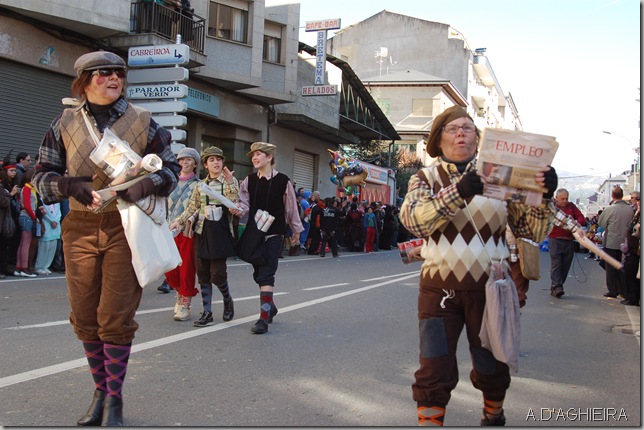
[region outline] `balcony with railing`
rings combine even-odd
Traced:
[[[181,43],[188,45],[193,50],[203,55],[204,48],[205,32],[205,19],[197,15],[191,13],[187,14],[166,6],[155,1],[144,1],[134,2],[131,4],[130,17],[130,34],[140,35],[147,34],[151,34],[167,40],[170,43],[175,43],[177,34],[181,34]]]

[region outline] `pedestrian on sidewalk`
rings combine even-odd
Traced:
[[[598,219],[598,225],[604,229],[604,251],[610,256],[618,261],[622,260],[621,244],[625,242],[628,226],[633,217],[634,212],[630,205],[623,198],[623,191],[621,187],[615,186],[611,193],[612,200],[608,207],[606,207]],[[608,292],[604,293],[604,297],[615,298],[619,295],[625,296],[626,289],[625,285],[624,270],[619,270],[615,268],[610,264],[606,264],[606,284]]]
[[[235,255],[233,237],[232,215],[239,215],[241,211],[228,208],[221,202],[203,192],[196,186],[184,211],[172,222],[170,229],[182,228],[190,238],[194,229],[196,236],[194,243],[194,252],[197,257],[197,274],[202,296],[203,311],[199,320],[192,323],[196,327],[205,327],[215,325],[212,310],[212,283],[217,287],[223,298],[223,308],[222,319],[226,322],[234,318],[234,303],[229,287],[227,273],[227,258]],[[201,155],[201,162],[208,173],[202,183],[212,188],[235,204],[239,199],[239,183],[230,170],[224,166],[225,156],[220,148],[212,146],[205,149]]]
[[[248,215],[248,223],[254,222],[254,216],[258,209],[265,211],[275,218],[268,230],[264,243],[265,249],[265,264],[253,264],[253,278],[259,287],[260,299],[260,316],[250,331],[255,334],[265,334],[268,330],[268,325],[279,310],[273,302],[273,295],[275,283],[275,275],[278,267],[279,255],[282,248],[283,238],[286,233],[287,223],[292,231],[292,243],[298,243],[300,234],[304,229],[299,216],[295,192],[290,179],[284,174],[279,172],[274,168],[275,160],[276,146],[272,144],[263,142],[254,142],[247,154],[257,172],[249,174],[242,182],[240,188],[240,200],[239,204],[243,212],[241,216]]]

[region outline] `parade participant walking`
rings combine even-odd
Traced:
[[[462,107],[455,106],[438,115],[433,123],[427,148],[430,156],[434,158],[429,166],[412,175],[407,194],[401,208],[401,221],[410,232],[426,240],[422,254],[425,259],[421,269],[418,311],[420,338],[420,365],[412,385],[413,397],[417,403],[418,425],[443,425],[446,407],[458,382],[457,346],[461,331],[465,325],[473,367],[470,376],[473,386],[482,392],[484,406],[480,425],[504,425],[503,401],[510,382],[509,366],[495,359],[491,351],[482,347],[479,336],[486,302],[485,287],[489,277],[488,272],[492,261],[506,261],[510,255],[505,242],[506,222],[513,222],[517,225],[533,225],[534,241],[546,235],[553,216],[554,207],[534,207],[482,197],[483,184],[476,172],[476,156],[479,133],[472,119]],[[548,178],[556,174],[551,170],[535,174],[535,181],[541,185],[556,183]]]
[[[168,196],[176,185],[179,167],[170,147],[171,134],[151,119],[150,112],[130,104],[124,97],[126,66],[122,58],[112,52],[98,51],[81,55],[73,65],[77,75],[72,84],[72,96],[79,98],[79,105],[65,110],[53,121],[42,142],[34,181],[46,205],[70,197],[70,211],[63,221],[62,234],[64,252],[67,262],[66,277],[71,308],[70,321],[78,338],[83,344],[95,387],[93,400],[87,413],[76,423],[81,426],[123,426],[123,407],[122,390],[128,365],[132,341],[139,324],[134,319],[143,292],[132,265],[132,255],[115,201],[98,211],[103,202],[96,190],[106,187],[112,180],[88,158],[95,146],[92,135],[102,133],[108,128],[130,146],[138,155],[157,154],[163,161],[162,168],[119,194],[121,199],[132,203],[151,194]],[[85,116],[92,121],[86,125]]]
[[[241,183],[240,196],[240,205],[244,214],[248,214],[248,223],[253,222],[254,216],[258,209],[266,211],[275,218],[267,232],[265,243],[265,263],[260,265],[253,265],[253,277],[260,289],[260,317],[250,330],[255,334],[265,334],[268,330],[268,324],[271,323],[278,310],[273,301],[273,295],[275,283],[275,275],[278,267],[279,255],[286,230],[287,222],[292,232],[292,243],[298,243],[300,234],[303,230],[298,211],[294,189],[288,176],[274,169],[276,145],[263,142],[255,142],[251,146],[247,156],[251,157],[252,163],[257,172],[249,174]]]
[[[190,310],[192,298],[200,291],[195,287],[196,279],[196,266],[194,248],[194,238],[185,231],[180,232],[176,231],[175,241],[183,263],[165,275],[165,288],[176,290],[176,300],[173,315],[174,321],[184,321],[190,319]],[[178,153],[177,158],[181,168],[178,185],[168,198],[168,221],[171,223],[183,213],[199,181],[196,173],[200,158],[199,153],[193,148],[185,147]]]
[[[567,278],[574,256],[574,238],[571,232],[560,227],[554,226],[548,237],[548,247],[551,260],[551,295],[558,298],[564,295],[564,283]],[[555,192],[556,208],[570,216],[582,226],[586,224],[586,219],[576,205],[568,200],[569,194],[566,189],[562,188]]]
[[[181,228],[188,237],[192,237],[193,229],[197,236],[194,241],[194,252],[197,257],[197,275],[202,295],[203,311],[199,320],[192,323],[196,327],[205,327],[215,325],[212,310],[212,284],[216,285],[223,297],[223,321],[231,321],[234,316],[234,303],[229,289],[226,259],[234,255],[232,216],[227,214],[239,215],[241,211],[228,209],[218,200],[209,196],[197,186],[194,190],[187,205],[184,210],[170,225],[170,229]],[[238,181],[230,170],[224,166],[225,156],[220,148],[212,146],[205,149],[201,155],[201,162],[208,174],[202,183],[212,188],[231,201],[236,203],[239,198],[239,186]]]

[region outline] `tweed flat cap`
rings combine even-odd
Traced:
[[[430,157],[437,157],[443,154],[440,148],[441,130],[443,126],[458,118],[465,117],[472,119],[462,107],[458,106],[452,106],[441,113],[434,119],[430,133],[426,149]]]
[[[275,157],[275,154],[276,146],[272,144],[264,142],[255,142],[251,145],[250,150],[247,154],[248,157],[252,157],[253,152],[258,151],[258,150],[274,157]]]
[[[82,55],[75,61],[74,68],[78,77],[84,70],[93,70],[105,68],[126,68],[126,63],[120,56],[108,51],[97,51]]]
[[[197,164],[200,162],[200,157],[198,152],[196,149],[189,147],[183,147],[179,152],[177,156],[177,160],[181,159],[182,158],[193,158]]]
[[[202,152],[201,157],[201,162],[204,163],[207,161],[210,156],[216,156],[223,159],[224,162],[226,159],[221,149],[215,146],[212,146],[207,148]]]

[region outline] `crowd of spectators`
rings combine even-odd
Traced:
[[[319,192],[297,188],[296,193],[301,219],[306,230],[300,235],[300,244],[291,244],[288,240],[284,247],[291,250],[290,255],[295,255],[301,253],[324,256],[326,250],[330,250],[335,257],[338,253],[326,247],[326,243],[331,247],[334,240],[338,246],[353,252],[374,252],[395,249],[398,243],[411,239],[411,235],[399,221],[399,207],[377,201],[369,201],[356,196],[333,196],[322,198]],[[294,251],[295,245],[299,245],[299,253]],[[321,248],[324,241],[325,247]]]

